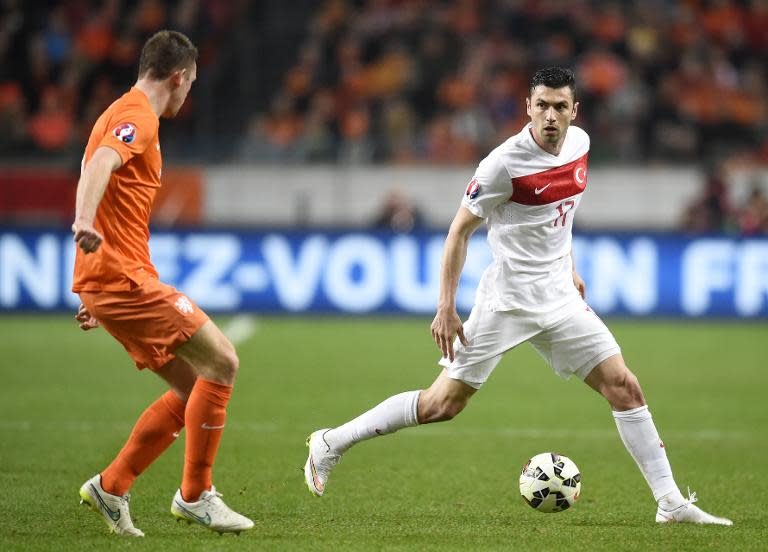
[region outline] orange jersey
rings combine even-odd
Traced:
[[[160,182],[162,163],[158,134],[159,120],[144,93],[134,87],[111,105],[98,119],[91,133],[83,160],[84,168],[99,147],[106,146],[116,151],[122,159],[122,166],[112,173],[94,219],[94,227],[104,238],[98,250],[87,255],[77,247],[72,291],[76,292],[87,291],[123,291],[142,284],[148,277],[157,277],[157,273],[150,260],[148,242],[151,207]]]

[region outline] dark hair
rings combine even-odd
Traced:
[[[532,78],[530,86],[530,95],[532,95],[535,88],[540,85],[556,89],[564,87],[570,87],[574,98],[576,94],[575,77],[573,71],[567,68],[557,67],[548,67],[537,71]]]
[[[148,39],[143,48],[141,54],[139,68],[139,78],[146,76],[154,80],[162,80],[168,77],[176,70],[190,67],[197,58],[198,54],[197,48],[193,44],[184,34],[175,31],[163,30],[158,32]]]

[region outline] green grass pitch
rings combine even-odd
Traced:
[[[735,527],[657,526],[654,522],[655,504],[637,468],[621,444],[606,403],[577,380],[561,381],[527,344],[508,354],[465,412],[452,422],[410,429],[361,444],[348,453],[333,474],[325,498],[316,499],[307,492],[301,471],[306,455],[304,439],[311,430],[341,423],[394,393],[428,386],[438,371],[427,319],[258,318],[254,333],[238,346],[242,365],[213,479],[231,506],[256,520],[256,529],[239,537],[210,533],[201,528],[177,525],[167,511],[181,475],[183,439],[173,445],[133,486],[132,514],[147,537],[139,542],[111,536],[98,516],[77,504],[80,484],[108,463],[124,441],[139,413],[164,390],[160,379],[134,369],[125,352],[103,330],[81,333],[71,317],[0,317],[0,550],[434,550],[643,550],[768,550],[768,443],[768,324],[609,321],[630,365],[638,375],[671,460],[679,486],[697,491],[703,508],[735,520]],[[521,465],[532,455],[549,449],[571,456],[583,473],[582,497],[570,511],[547,515],[532,510],[520,499],[516,484]]]

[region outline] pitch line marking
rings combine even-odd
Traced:
[[[234,317],[226,324],[222,327],[222,331],[234,345],[238,345],[250,339],[258,330],[258,323],[255,317],[247,315],[239,315]]]

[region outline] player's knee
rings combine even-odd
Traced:
[[[218,352],[213,363],[213,370],[218,380],[222,382],[230,385],[234,383],[239,367],[239,357],[234,349],[231,345]]]
[[[223,364],[224,372],[228,375],[234,380],[235,377],[239,369],[239,358],[233,347],[231,350],[227,352],[224,356]]]

